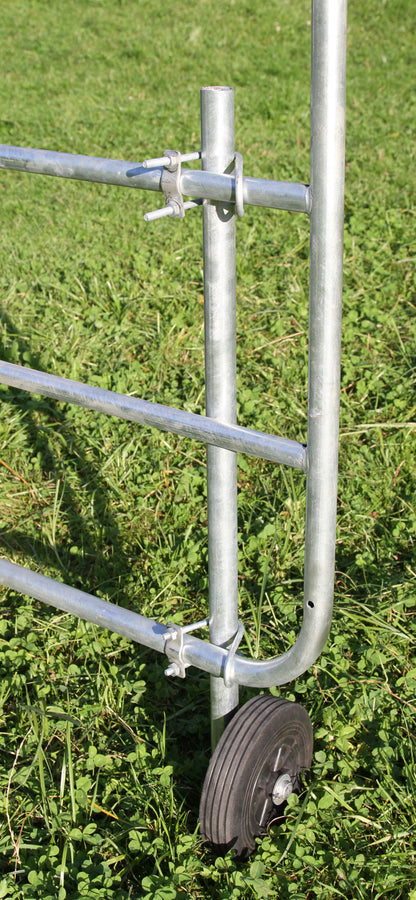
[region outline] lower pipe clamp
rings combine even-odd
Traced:
[[[234,659],[239,645],[244,635],[244,625],[239,621],[238,624],[238,628],[235,636],[229,648],[227,657],[224,666],[222,676],[226,687],[230,687],[234,682]]]

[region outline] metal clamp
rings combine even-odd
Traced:
[[[145,214],[144,218],[146,222],[152,221],[166,216],[170,217],[183,219],[185,215],[185,210],[193,208],[200,205],[202,201],[200,200],[184,202],[181,190],[181,165],[183,161],[192,161],[200,158],[201,153],[197,152],[181,155],[180,151],[170,150],[165,150],[163,157],[146,160],[141,164],[145,168],[153,168],[159,166],[163,166],[163,170],[161,180],[161,186],[165,199],[165,207]]]
[[[168,629],[163,636],[166,642],[165,651],[170,663],[165,672],[166,676],[185,678],[185,671],[189,664],[184,661],[184,635],[209,625],[209,620],[206,619],[186,626],[180,626],[174,623],[168,623]]]
[[[227,657],[224,665],[222,678],[226,687],[230,687],[234,682],[234,659],[239,645],[244,635],[244,627],[241,621],[238,621],[238,628],[235,636],[229,648]]]
[[[244,213],[244,200],[243,177],[243,158],[242,154],[236,151],[234,155],[235,157],[235,171],[234,175],[235,181],[235,201],[236,213],[238,217],[243,217]]]

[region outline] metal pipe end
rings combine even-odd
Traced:
[[[206,86],[201,88],[201,92],[206,91],[218,91],[216,92],[225,91],[234,91],[234,88],[230,86],[219,85],[217,86]]]

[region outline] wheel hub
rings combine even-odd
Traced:
[[[291,776],[288,774],[280,774],[274,784],[272,791],[272,800],[275,806],[279,806],[283,804],[293,792],[294,788]]]

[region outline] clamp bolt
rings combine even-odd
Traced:
[[[174,158],[170,155],[165,154],[163,157],[157,158],[144,160],[141,165],[145,168],[153,168],[163,166],[163,167],[172,165]],[[197,160],[201,158],[201,152],[197,151],[186,154],[181,155],[181,162],[188,162]]]
[[[175,663],[173,662],[169,664],[169,665],[165,670],[164,674],[168,677],[175,677],[179,675],[180,671],[179,666]]]
[[[143,218],[147,222],[153,221],[165,217],[171,217],[180,218],[180,208],[178,203],[172,199],[165,207],[146,213]],[[202,204],[202,200],[197,200],[195,201],[186,201],[183,205],[183,210],[191,209]]]

